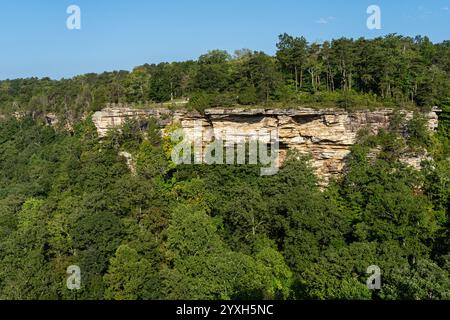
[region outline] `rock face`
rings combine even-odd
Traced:
[[[194,129],[199,127],[214,132],[216,137],[226,131],[232,132],[231,139],[237,142],[257,132],[272,130],[277,130],[281,149],[281,159],[289,148],[312,155],[313,165],[317,170],[318,175],[325,180],[342,172],[345,164],[345,158],[349,155],[351,147],[356,141],[357,135],[360,130],[366,128],[376,134],[381,128],[388,128],[393,111],[388,109],[372,111],[362,111],[348,112],[343,110],[331,109],[318,110],[314,109],[256,109],[248,110],[235,108],[231,109],[208,109],[203,116],[197,112],[179,111],[172,111],[168,109],[135,109],[123,108],[108,108],[94,114],[93,119],[100,136],[104,136],[109,129],[119,127],[128,119],[145,119],[149,117],[154,117],[164,126],[173,123],[179,123],[184,130],[186,135],[192,137],[196,134]],[[424,116],[428,119],[430,130],[436,130],[438,123],[437,109]],[[211,135],[204,134],[201,141],[205,144],[211,140]],[[405,118],[411,118],[414,114],[404,111]],[[410,161],[415,164],[415,159]]]
[[[92,119],[97,128],[98,133],[100,137],[104,137],[108,131],[108,130],[121,127],[128,119],[140,119],[138,118],[147,119],[152,116],[162,122],[163,125],[169,124],[173,119],[173,113],[168,109],[144,109],[122,108],[106,108],[101,111],[97,112],[93,115]]]

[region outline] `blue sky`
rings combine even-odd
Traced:
[[[303,35],[310,41],[320,41],[340,37],[374,37],[391,33],[406,35],[428,35],[434,43],[450,39],[450,0],[250,0],[31,0],[0,0],[0,79],[36,76],[41,77],[48,76],[52,78],[71,77],[78,74],[116,70],[129,70],[140,64],[193,59],[211,49],[225,49],[232,53],[236,49],[247,48],[274,54],[278,34],[286,32],[293,35]],[[382,30],[368,30],[366,26],[366,8],[372,4],[380,5],[382,14]],[[70,30],[66,29],[67,7],[73,3],[81,8],[81,30]]]

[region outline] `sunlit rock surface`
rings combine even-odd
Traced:
[[[184,129],[186,136],[193,138],[199,138],[205,144],[211,140],[211,131],[218,137],[228,132],[228,142],[240,142],[257,131],[264,134],[274,129],[278,130],[282,160],[288,149],[295,149],[311,155],[319,177],[326,181],[333,176],[339,175],[344,169],[346,157],[349,155],[351,147],[356,141],[358,132],[365,127],[375,134],[382,128],[388,128],[394,110],[385,109],[373,111],[360,111],[348,112],[343,110],[331,109],[318,110],[314,109],[241,109],[237,108],[229,109],[218,108],[206,110],[204,115],[196,112],[182,111],[174,111],[167,109],[137,109],[122,107],[109,107],[92,115],[100,137],[104,137],[109,129],[118,128],[128,119],[140,119],[144,121],[150,117],[156,118],[163,127],[176,122]],[[438,123],[437,109],[425,115],[428,120],[430,130],[436,130]],[[413,156],[407,156],[404,161],[416,167],[420,164],[421,159]],[[404,115],[408,119],[412,117],[413,113],[409,111],[403,111]],[[201,134],[195,131],[199,127],[203,128]]]

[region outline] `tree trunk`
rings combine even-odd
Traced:
[[[352,88],[352,74],[350,71],[349,76],[349,81],[348,86],[350,91]]]
[[[304,87],[303,86],[303,68],[301,68],[300,73],[300,88]]]

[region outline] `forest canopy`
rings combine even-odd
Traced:
[[[374,39],[355,39],[343,38],[317,43],[308,42],[305,38],[284,34],[279,36],[274,56],[246,49],[236,50],[233,55],[223,50],[213,50],[192,61],[141,65],[130,71],[120,71],[81,75],[70,79],[53,80],[48,78],[39,79],[35,78],[0,81],[0,112],[30,111],[35,112],[55,112],[70,120],[80,118],[84,114],[104,108],[106,103],[132,103],[138,105],[190,99],[189,107],[201,110],[207,108],[239,105],[302,106],[320,106],[349,108],[360,107],[428,107],[441,104],[449,96],[450,52],[450,41],[433,44],[427,37],[406,37],[394,34]]]
[[[284,34],[280,36],[275,57],[248,50],[237,51],[233,56],[219,50],[209,52],[195,61],[146,65],[127,71],[85,75],[63,80],[29,79],[0,81],[0,113],[25,112],[23,117],[0,118],[0,299],[95,299],[118,300],[151,299],[450,299],[450,186],[449,109],[450,41],[434,45],[425,37],[410,38],[394,35],[373,39],[340,39],[318,44]],[[89,115],[109,103],[158,103],[189,97],[195,109],[228,105],[337,105],[344,108],[375,106],[391,106],[397,108],[439,106],[442,110],[438,132],[429,132],[419,115],[373,135],[362,131],[349,157],[344,175],[322,188],[307,156],[291,153],[277,175],[261,177],[258,166],[174,165],[169,156],[171,146],[154,120],[145,131],[132,121],[100,139]],[[46,125],[35,116],[49,112],[60,114],[74,121],[71,131]],[[425,150],[430,156],[418,171],[401,160],[404,148]],[[371,291],[367,286],[367,267],[377,265],[382,271],[382,290]],[[67,267],[78,265],[81,271],[81,290],[69,290],[66,285]],[[130,153],[136,161],[131,171],[122,151]]]

